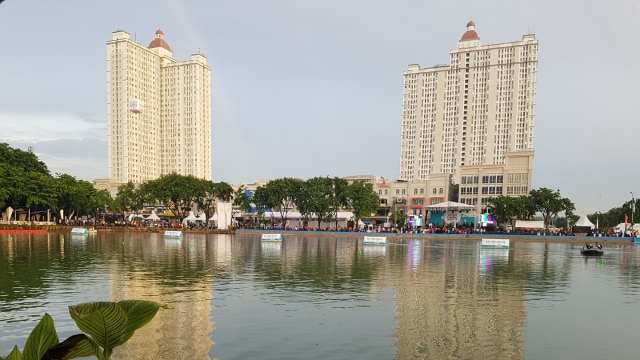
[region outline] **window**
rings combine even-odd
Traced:
[[[444,189],[442,188],[439,189],[439,194],[443,194],[444,193]]]

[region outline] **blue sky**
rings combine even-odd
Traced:
[[[412,62],[425,67],[448,63],[449,54],[472,19],[483,44],[517,41],[526,33],[534,33],[539,41],[539,69],[536,106],[535,153],[533,186],[556,189],[575,202],[578,215],[607,210],[630,200],[632,191],[640,197],[640,171],[635,157],[640,125],[637,103],[640,96],[639,43],[640,0],[587,0],[549,1],[491,0],[486,1],[342,0],[309,1],[293,0],[231,0],[79,1],[5,0],[0,6],[0,69],[0,141],[25,150],[30,144],[53,173],[65,173],[90,181],[107,176],[106,113],[106,43],[116,29],[126,30],[140,43],[147,45],[160,27],[178,60],[187,60],[192,53],[203,52],[212,68],[213,179],[233,184],[254,182],[259,178],[337,176],[370,174],[396,180],[399,168],[403,73]]]

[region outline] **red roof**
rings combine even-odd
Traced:
[[[163,38],[164,32],[160,29],[159,28],[156,32],[156,38],[150,42],[148,48],[154,48],[161,47],[169,51],[172,51],[169,45]]]
[[[475,24],[472,20],[467,23],[467,30],[462,36],[460,40],[461,41],[475,40],[479,40],[480,39],[478,35],[475,30]]]
[[[480,39],[478,35],[475,30],[467,30],[462,36],[460,40],[460,41],[473,40],[478,40]]]

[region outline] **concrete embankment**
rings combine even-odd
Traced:
[[[289,231],[267,230],[252,230],[238,229],[235,234],[281,233],[285,238],[289,236],[323,236],[346,237],[385,236],[391,239],[395,238],[402,239],[426,239],[439,240],[462,241],[479,241],[485,238],[508,239],[515,242],[538,242],[561,243],[591,243],[600,242],[610,244],[633,244],[631,238],[611,237],[568,236],[521,235],[511,234],[440,234],[436,233],[432,234],[412,233],[375,233],[353,232],[336,232],[314,231]]]
[[[193,233],[198,234],[249,234],[253,235],[265,233],[280,233],[286,236],[358,237],[371,236],[385,236],[391,239],[395,238],[402,239],[425,239],[459,241],[479,241],[484,238],[508,239],[515,242],[525,241],[532,242],[567,243],[590,243],[601,242],[609,244],[633,244],[632,238],[610,237],[564,236],[528,235],[506,234],[446,234],[398,233],[380,233],[346,232],[308,231],[259,230],[247,229],[228,230],[210,229],[188,229],[145,227],[116,227],[97,227],[98,232],[113,233],[123,232],[150,233],[163,233],[168,230],[177,230],[187,234]],[[82,227],[80,226],[34,225],[0,224],[0,232],[5,233],[14,230],[21,230],[15,232],[26,232],[23,230],[31,230],[63,232],[71,231],[72,227]]]

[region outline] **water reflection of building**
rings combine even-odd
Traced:
[[[128,269],[119,264],[111,269],[111,298],[115,301],[126,299],[135,299],[148,300],[168,305],[170,309],[160,309],[152,321],[137,331],[129,341],[115,352],[113,359],[135,358],[140,359],[210,359],[209,353],[212,346],[211,335],[214,329],[211,319],[213,276],[205,270],[209,259],[224,258],[231,253],[228,242],[221,240],[212,245],[207,243],[206,238],[198,239],[194,236],[188,236],[183,240],[164,239],[158,234],[155,238],[151,235],[150,244],[141,247],[132,240],[124,243],[125,261],[132,262]],[[165,258],[161,261],[162,268],[155,268],[154,264],[146,262],[145,259],[157,258],[161,252]],[[185,274],[188,268],[200,269],[204,273]]]
[[[519,359],[524,357],[525,350],[521,331],[526,321],[524,285],[515,281],[502,282],[485,275],[487,263],[481,264],[481,257],[472,252],[467,256],[469,261],[461,261],[459,249],[454,249],[456,242],[446,242],[439,248],[430,247],[427,241],[421,252],[421,261],[416,260],[416,251],[420,250],[413,242],[406,252],[410,268],[403,276],[395,277],[397,330],[393,335],[396,339],[397,359],[489,358]],[[492,262],[492,266],[506,265],[509,260],[502,257]],[[432,251],[437,251],[438,261],[428,261]],[[416,281],[416,276],[424,279]]]

